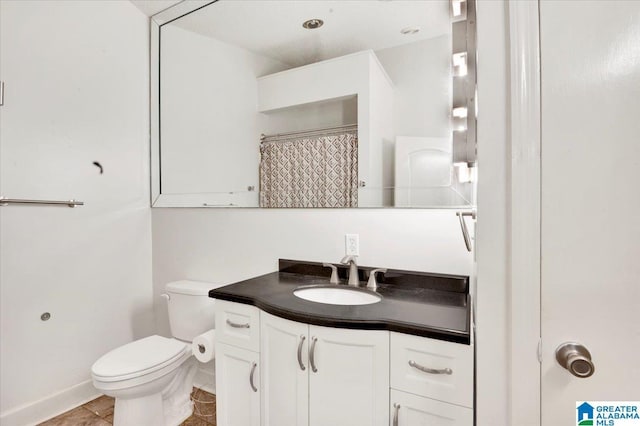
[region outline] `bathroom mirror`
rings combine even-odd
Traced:
[[[474,205],[475,145],[475,6],[472,0],[346,1],[283,0],[184,1],[151,18],[151,74],[152,202],[153,207],[378,208],[383,207],[464,208]]]

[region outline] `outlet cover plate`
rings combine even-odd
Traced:
[[[345,234],[345,255],[352,255],[359,256],[359,234]]]

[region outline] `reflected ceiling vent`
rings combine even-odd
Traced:
[[[410,35],[418,33],[422,29],[418,26],[410,26],[412,27],[407,27],[402,29],[400,32],[405,35]]]
[[[306,21],[301,25],[306,29],[316,29],[320,27],[324,24],[324,21],[320,19],[311,19]]]

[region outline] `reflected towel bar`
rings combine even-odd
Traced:
[[[23,204],[46,205],[65,205],[71,208],[84,205],[84,202],[75,200],[74,199],[68,200],[44,200],[22,199],[12,199],[8,198],[0,197],[0,206],[6,206],[12,204]]]

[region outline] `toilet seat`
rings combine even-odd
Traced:
[[[109,352],[96,361],[91,369],[93,380],[105,384],[125,381],[151,375],[150,380],[163,375],[178,367],[186,357],[191,355],[190,347],[183,342],[170,338],[154,335],[124,345]]]

